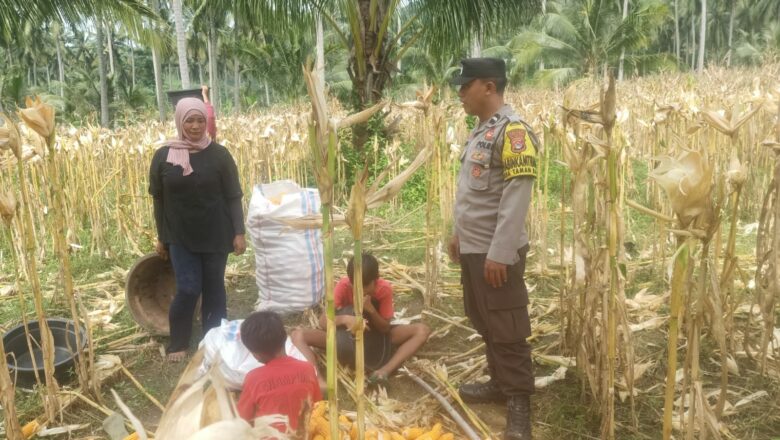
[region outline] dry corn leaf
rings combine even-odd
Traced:
[[[561,366],[551,375],[549,376],[535,377],[535,386],[538,390],[546,387],[553,383],[564,379],[567,371],[567,367]]]

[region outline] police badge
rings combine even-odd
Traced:
[[[518,154],[523,152],[526,148],[525,138],[526,136],[526,132],[524,129],[516,128],[508,131],[507,133],[511,146],[512,152]]]

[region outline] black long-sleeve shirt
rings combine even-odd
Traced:
[[[181,245],[191,252],[229,252],[233,250],[233,240],[236,235],[245,233],[241,200],[243,193],[241,189],[235,162],[227,149],[221,145],[213,142],[207,148],[197,153],[190,153],[190,163],[194,173],[184,177],[182,167],[172,165],[166,161],[169,147],[161,147],[154,155],[150,169],[149,193],[153,196],[156,226],[159,240],[164,243]]]

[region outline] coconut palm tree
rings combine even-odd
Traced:
[[[0,27],[3,31],[3,41],[14,42],[13,37],[21,32],[30,24],[39,29],[41,23],[48,23],[52,21],[76,23],[88,18],[94,19],[97,37],[100,65],[101,123],[108,125],[108,84],[105,71],[106,64],[102,62],[103,28],[106,17],[110,17],[135,33],[142,28],[142,19],[146,17],[156,18],[155,14],[145,6],[142,0],[115,0],[111,1],[87,0],[60,1],[54,0],[37,0],[33,2],[24,0],[7,0],[0,3]]]
[[[433,51],[458,52],[470,43],[468,36],[478,34],[486,38],[505,26],[516,26],[537,12],[539,2],[535,0],[452,0],[445,2],[437,0],[312,0],[270,0],[263,2],[251,0],[220,0],[212,2],[216,8],[223,2],[234,5],[236,14],[248,17],[257,25],[267,28],[270,32],[295,26],[313,29],[315,12],[319,13],[336,33],[342,43],[350,52],[349,72],[353,86],[353,104],[360,109],[381,99],[399,60],[410,47],[420,43]],[[399,17],[403,23],[398,30],[396,24]]]
[[[636,5],[627,13],[624,20],[616,2],[608,0],[579,0],[574,2],[549,2],[547,14],[540,21],[538,29],[522,31],[508,44],[519,65],[532,66],[543,60],[547,68],[537,72],[537,80],[544,83],[560,83],[584,74],[597,74],[607,68],[614,68],[618,65],[621,55],[625,50],[625,63],[628,70],[638,70],[665,65],[668,58],[665,54],[640,54],[639,51],[647,47],[660,26],[668,16],[668,7],[658,0],[647,0]]]
[[[123,21],[138,19],[143,16],[153,16],[153,12],[145,6],[141,0],[114,0],[110,1],[92,0],[71,0],[67,1],[53,0],[5,0],[0,3],[0,29],[7,34],[14,34],[26,23],[40,24],[53,20],[64,22],[76,22],[85,17],[91,17],[96,15],[109,13]]]
[[[189,75],[189,69],[187,57],[186,28],[184,21],[182,0],[172,0],[172,4],[176,35],[177,49],[180,75],[183,89],[188,89],[191,87]]]

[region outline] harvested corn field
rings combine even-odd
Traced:
[[[544,149],[527,224],[532,245],[526,269],[536,392],[532,400],[534,438],[660,438],[667,432],[676,438],[766,439],[780,433],[780,332],[777,325],[776,230],[779,143],[777,65],[757,70],[712,70],[701,76],[664,75],[621,82],[581,80],[558,92],[522,89],[507,97],[544,141]],[[350,134],[340,122],[310,125],[317,120],[350,120],[335,101],[317,100],[318,87],[312,84],[315,106],[301,105],[217,119],[220,142],[234,155],[244,194],[252,194],[252,185],[285,179],[318,189],[331,217],[290,219],[289,228],[331,228],[332,279],[344,274],[356,240],[380,259],[382,277],[392,283],[396,297],[395,323],[425,323],[432,329],[426,345],[382,386],[368,386],[349,369],[335,369],[338,424],[339,435],[358,438],[358,411],[363,415],[362,438],[498,438],[504,423],[503,405],[463,403],[457,386],[489,376],[481,339],[464,315],[457,267],[449,262],[444,250],[450,227],[459,154],[468,131],[466,117],[443,91],[424,90],[416,102],[385,102],[376,108],[397,119],[398,132],[383,150],[369,144],[370,165],[363,171],[350,165],[346,145],[335,137]],[[3,226],[0,301],[6,330],[20,323],[61,316],[79,322],[86,337],[70,378],[54,378],[56,367],[45,362],[33,393],[13,386],[18,375],[5,375],[3,406],[7,416],[12,408],[26,439],[32,432],[74,438],[106,438],[103,420],[115,411],[124,432],[159,436],[180,395],[175,384],[188,380],[180,365],[163,361],[165,339],[139,327],[125,304],[125,280],[134,261],[154,249],[154,218],[148,188],[148,165],[157,146],[173,129],[172,124],[145,124],[114,130],[58,124],[41,133],[35,117],[47,122],[43,105],[32,102],[21,118],[4,116],[0,180],[3,188]],[[217,421],[235,418],[235,398],[213,372],[196,380],[209,382],[195,402],[204,411],[176,416],[193,433]],[[257,297],[251,248],[248,255],[229,258],[226,274],[229,319],[245,318],[253,309]],[[306,438],[331,438],[331,412],[317,403],[304,430]],[[288,328],[313,325],[318,316],[313,311],[285,315]],[[362,184],[368,210],[359,213],[353,184]]]

